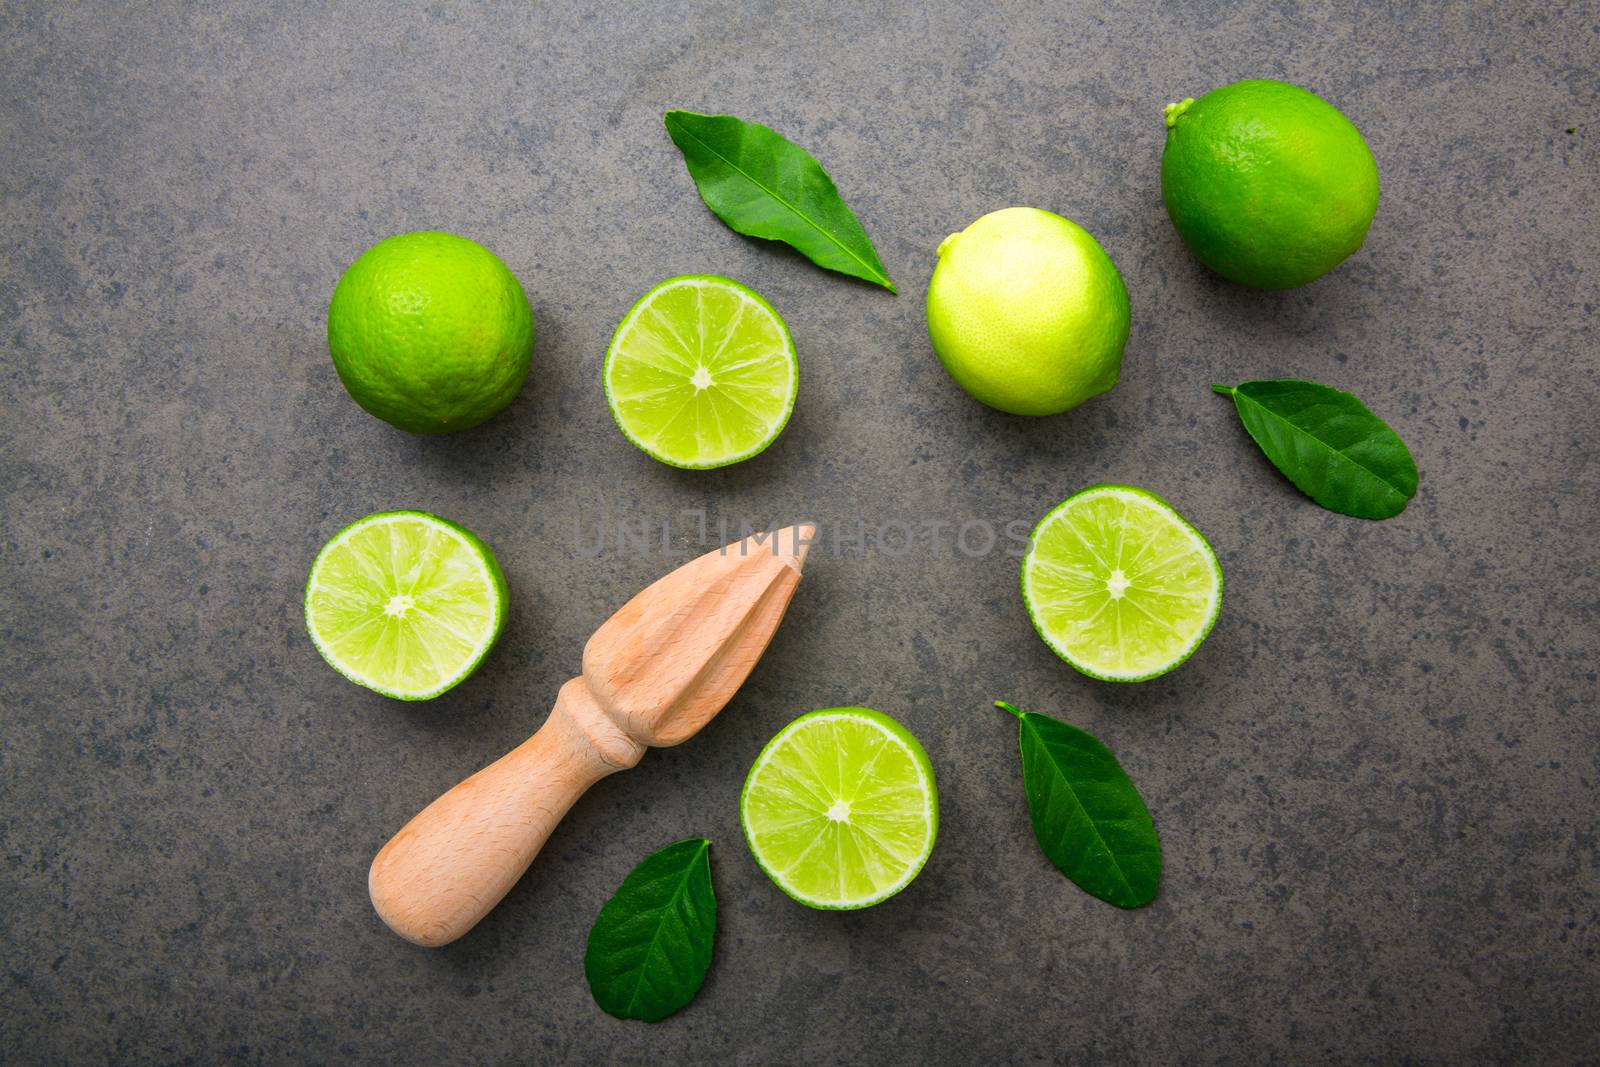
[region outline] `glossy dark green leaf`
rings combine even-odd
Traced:
[[[1002,701],[995,704],[1018,717],[1024,789],[1036,839],[1051,862],[1085,892],[1121,908],[1136,908],[1148,904],[1156,896],[1161,870],[1160,842],[1152,818],[1138,791],[1112,753],[1089,733],[1048,716],[1024,712]]]
[[[1311,499],[1331,511],[1368,519],[1385,519],[1401,513],[1418,488],[1418,471],[1403,440],[1355,396],[1323,385],[1299,380],[1249,381],[1234,387],[1214,385],[1215,392],[1232,396],[1244,427],[1273,464]]]
[[[677,842],[650,855],[633,870],[602,909],[589,935],[583,967],[593,996],[600,1008],[615,1016],[657,1022],[686,1006],[696,995],[709,969],[716,926],[716,903],[711,880],[708,840],[696,838]]]
[[[666,129],[681,153],[704,202],[727,226],[744,235],[786,242],[819,266],[872,282],[896,291],[861,224],[839,195],[831,178],[810,154],[768,127],[726,115],[705,115],[675,109],[665,114]]]

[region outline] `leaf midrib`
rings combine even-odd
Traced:
[[[823,236],[861,266],[874,279],[895,292],[893,284],[881,268],[875,268],[842,242],[833,234],[799,209],[776,191],[771,189],[700,137],[687,126],[680,122],[678,128],[712,155],[723,162],[739,175],[765,193]]]
[[[631,994],[626,1011],[631,1014],[637,1011],[639,995],[644,986],[644,976],[655,953],[664,921],[658,921],[652,934],[652,938],[639,968],[634,990]],[[702,840],[698,848],[685,866],[677,885],[663,906],[658,910],[664,913],[669,911],[683,892],[689,878],[700,858],[709,847],[709,841]]]
[[[1341,457],[1354,466],[1372,476],[1386,488],[1403,499],[1409,499],[1401,489],[1381,474],[1367,466],[1343,450],[1334,447],[1316,435],[1295,424],[1247,394],[1241,393],[1235,386],[1233,393],[1237,403],[1242,399],[1258,409],[1271,419],[1294,430],[1300,435],[1314,442],[1327,452]]]
[[[1135,899],[1140,895],[1133,887],[1121,864],[1116,852],[1099,831],[1098,822],[1089,811],[1044,742],[1043,736],[1029,720],[1033,713],[1025,713],[1022,717],[1023,727],[1031,732],[1035,742],[1045,753],[1052,770],[1084,813],[1096,840],[1104,848],[1113,868],[1127,893]]]

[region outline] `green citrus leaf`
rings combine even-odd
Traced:
[[[768,127],[726,115],[706,115],[674,109],[665,113],[665,127],[682,154],[703,201],[727,226],[744,235],[785,242],[820,266],[895,290],[862,226],[838,194],[832,179],[809,153]]]
[[[1418,472],[1410,452],[1400,437],[1353,395],[1320,384],[1296,380],[1249,381],[1234,387],[1212,386],[1217,393],[1231,395],[1242,423],[1270,461],[1306,495],[1328,510],[1360,518],[1385,519],[1401,513],[1418,488]]]
[[[1160,842],[1151,816],[1138,791],[1112,753],[1089,733],[1050,717],[1022,711],[1004,702],[995,703],[1019,719],[1024,790],[1036,839],[1051,862],[1085,892],[1121,908],[1138,908],[1151,902],[1156,894],[1161,872]]]
[[[696,838],[674,843],[648,856],[633,870],[602,909],[589,935],[583,967],[594,999],[603,1010],[616,1017],[658,1022],[687,1005],[695,997],[709,969],[716,926],[716,903],[711,880],[708,840]]]

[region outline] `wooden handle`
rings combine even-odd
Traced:
[[[645,747],[627,736],[595,702],[581,677],[564,685],[546,722],[524,744],[452,788],[419,813],[388,842],[374,859],[369,874],[369,892],[378,914],[398,935],[421,946],[436,947],[457,939],[479,922],[522,876],[560,820],[588,788],[603,777],[637,764]]]

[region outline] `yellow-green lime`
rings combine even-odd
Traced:
[[[490,549],[468,530],[437,516],[418,511],[392,511],[370,515],[344,528],[321,549],[312,566],[305,596],[305,619],[314,644],[329,664],[356,683],[396,699],[423,700],[440,695],[470,675],[497,640],[507,615],[507,585]]]
[[[758,455],[780,434],[792,411],[798,386],[798,367],[793,341],[782,318],[760,294],[732,279],[714,275],[683,275],[663,281],[638,300],[620,321],[606,354],[603,371],[605,394],[616,423],[630,442],[659,461],[678,467],[703,469],[725,466]]]
[[[927,322],[933,348],[950,376],[974,398],[999,410],[1022,415],[1047,415],[1069,410],[1117,383],[1130,320],[1129,298],[1119,271],[1093,236],[1072,221],[1039,208],[1015,207],[989,213],[941,243],[926,302]]]
[[[887,714],[868,708],[844,707],[819,710],[800,716],[773,737],[752,766],[741,794],[740,813],[747,843],[760,868],[790,897],[810,907],[826,909],[852,909],[872,906],[898,893],[916,877],[932,851],[938,828],[937,792],[931,762],[915,737]]]
[[[1021,570],[1021,596],[1038,633],[1058,655],[1084,674],[1107,681],[1142,681],[1162,675],[1186,661],[1209,633],[1220,609],[1223,581],[1220,565],[1205,538],[1167,503],[1145,489],[1103,483],[1078,492],[1048,513],[1035,528]]]
[[[534,338],[532,310],[519,281],[493,253],[469,239],[442,232],[416,232],[389,237],[368,249],[346,270],[335,290],[328,313],[328,339],[336,371],[352,397],[368,412],[400,428],[419,433],[441,433],[465,429],[485,421],[515,399],[529,371]]]
[[[1362,246],[1380,197],[1377,163],[1358,129],[1332,105],[1302,88],[1278,81],[1249,79],[1166,106],[1166,138],[1161,171],[1162,197],[1183,242],[1209,267],[1233,281],[1260,288],[1280,289],[1303,285],[1325,274]]]

